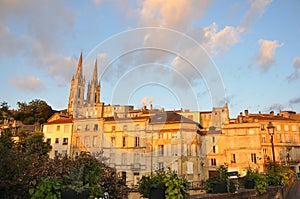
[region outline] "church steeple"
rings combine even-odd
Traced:
[[[82,51],[80,54],[80,58],[79,59],[77,68],[76,73],[76,77],[82,76]]]
[[[84,95],[85,83],[85,79],[83,75],[83,73],[82,66],[83,68],[82,61],[82,51],[79,58],[79,59],[75,76],[72,77],[72,79],[70,91],[68,106],[68,113],[74,117],[77,117],[76,112],[77,108],[83,107],[84,103]]]
[[[100,103],[100,83],[98,81],[97,63],[97,60],[96,59],[94,66],[94,68],[91,81],[89,84],[87,95],[87,103],[90,105],[94,105],[96,103]]]

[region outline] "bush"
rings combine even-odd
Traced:
[[[290,179],[291,178],[293,177],[293,173],[288,166],[284,166],[269,162],[269,163],[267,166],[267,180],[269,185],[274,186],[281,185],[285,185],[289,183]]]
[[[45,178],[37,185],[35,180],[31,183],[36,187],[29,190],[29,193],[31,197],[31,199],[38,199],[42,198],[49,199],[57,199],[61,198],[61,184],[57,179]]]
[[[266,192],[267,190],[267,185],[268,185],[266,176],[263,174],[259,174],[257,170],[255,169],[248,168],[247,173],[244,179],[253,179],[254,183],[254,189],[255,189],[261,194]]]
[[[212,177],[207,180],[206,181],[204,184],[204,189],[206,192],[207,193],[221,193],[228,192],[228,191],[232,193],[236,191],[236,188],[235,183],[239,183],[228,179],[228,175],[227,168],[223,165],[220,166],[220,167],[216,169],[216,174]],[[226,187],[224,190],[224,186]]]
[[[163,171],[157,171],[154,175],[150,176],[143,176],[139,182],[138,183],[138,190],[142,197],[148,198],[150,196],[151,186],[156,185],[157,185],[163,189],[165,194],[166,199],[176,198],[180,199],[184,199],[189,197],[189,191],[188,193],[189,186],[189,182],[184,178],[179,177],[175,172],[170,171],[170,168],[167,172]]]

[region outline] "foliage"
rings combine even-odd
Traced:
[[[234,191],[235,193],[236,189],[235,183],[238,183],[228,179],[228,175],[227,168],[223,165],[219,165],[221,166],[216,169],[216,174],[212,177],[205,181],[204,186],[204,190],[208,193],[212,193],[214,189],[215,184],[220,182],[224,182],[228,184],[226,185],[229,185],[229,192],[233,193]]]
[[[25,138],[25,151],[28,155],[36,153],[41,156],[43,155],[47,155],[48,151],[49,153],[51,149],[51,147],[50,143],[43,141],[45,140],[44,137],[43,133],[39,132],[37,132]]]
[[[167,171],[158,170],[154,175],[150,176],[143,176],[139,182],[138,185],[138,189],[140,194],[144,197],[149,197],[151,186],[155,184],[161,186],[165,191],[165,193],[166,199],[181,198],[181,199],[188,198],[189,196],[189,191],[188,193],[189,186],[189,182],[184,178],[179,177],[174,171],[173,173],[170,169]]]
[[[45,178],[37,185],[35,180],[34,182],[33,180],[32,184],[37,187],[29,189],[29,193],[31,197],[31,199],[38,199],[42,198],[49,199],[59,199],[61,196],[61,184],[57,179]]]
[[[267,166],[267,179],[268,185],[277,186],[275,185],[280,185],[284,184],[284,185],[288,184],[290,179],[293,175],[293,173],[288,166],[279,165],[275,163],[269,162]]]
[[[25,124],[27,125],[29,124],[33,124],[37,122],[40,123],[44,123],[54,112],[51,107],[45,101],[36,99],[34,100],[33,100],[27,104],[26,102],[17,102],[18,108],[18,109],[15,115],[14,116],[15,119],[21,121]]]
[[[122,199],[128,196],[129,190],[122,178],[118,176],[115,170],[106,166],[88,153],[82,153],[78,158],[74,160],[67,157],[57,157],[51,160],[46,153],[49,149],[44,141],[42,133],[37,133],[24,138],[20,143],[15,143],[12,138],[12,134],[9,128],[0,134],[0,157],[1,161],[0,168],[0,198],[55,198],[60,198],[59,193],[69,188],[79,191],[89,188],[89,198],[98,198],[103,196],[104,192],[107,192],[111,198]]]
[[[257,170],[255,169],[248,168],[247,172],[247,176],[246,174],[245,178],[249,178],[254,180],[254,188],[261,194],[266,192],[267,190],[267,185],[268,185],[266,176],[263,174],[259,174]]]

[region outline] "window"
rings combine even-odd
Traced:
[[[139,147],[140,145],[140,137],[136,136],[135,139],[135,147]]]
[[[163,139],[163,133],[158,133],[158,139]]]
[[[213,150],[212,148],[213,153],[218,153],[218,146],[213,146]]]
[[[86,124],[85,131],[89,131],[90,129],[90,125],[88,124]]]
[[[188,115],[188,119],[193,120],[193,115]]]
[[[288,125],[284,125],[284,129],[285,131],[289,131],[289,129]]]
[[[296,131],[297,130],[296,125],[292,125],[292,131]]]
[[[294,134],[294,142],[297,143],[299,142],[299,138],[298,134]]]
[[[216,160],[217,159],[213,158],[211,160],[211,166],[216,166]]]
[[[277,132],[278,131],[282,130],[281,129],[281,126],[280,125],[276,125]]]
[[[158,162],[158,170],[163,170],[164,168],[164,162]]]
[[[125,147],[126,147],[126,143],[127,145],[126,140],[127,142],[126,136],[123,136],[122,141],[122,146]]]
[[[59,138],[55,138],[55,144],[58,144],[59,142]]]
[[[187,174],[193,174],[194,173],[193,170],[193,162],[187,162]]]
[[[94,124],[94,131],[98,131],[98,124]]]
[[[81,131],[82,127],[83,126],[79,125],[77,127],[77,131]]]
[[[289,144],[290,140],[290,135],[288,134],[286,134],[286,142],[288,142]]]
[[[66,133],[70,132],[70,126],[68,125],[64,125],[64,133]]]
[[[51,138],[47,138],[46,141],[48,144],[51,144]]]
[[[98,138],[97,136],[93,136],[93,146],[96,147],[97,146],[97,142]]]
[[[63,138],[63,145],[68,145],[68,138]]]
[[[116,138],[115,137],[111,137],[111,145],[114,146],[115,146],[116,142]]]
[[[257,163],[256,154],[255,153],[251,153],[251,162],[256,164]]]
[[[127,127],[128,129],[127,125],[123,125],[123,131],[127,131]]]
[[[212,142],[215,143],[215,137],[213,135],[212,140]]]
[[[60,131],[60,125],[57,125],[56,127],[56,131]]]
[[[164,145],[158,145],[158,154],[159,156],[163,156],[164,154]]]
[[[265,130],[264,124],[261,124],[261,130]]]
[[[267,153],[267,149],[265,148],[263,148],[263,154],[266,155]]]
[[[116,129],[116,127],[115,126],[111,126],[111,131],[113,131],[113,133]]]
[[[55,156],[57,157],[59,154],[57,150],[55,150],[54,153]]]
[[[236,163],[236,155],[235,154],[231,154],[231,163]]]
[[[264,135],[262,135],[262,143],[266,143],[266,136]]]
[[[89,147],[89,137],[87,136],[85,137],[84,138],[84,143],[85,147]]]

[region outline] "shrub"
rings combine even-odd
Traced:
[[[165,191],[165,195],[166,199],[178,198],[179,199],[184,199],[189,197],[189,191],[188,193],[189,186],[189,182],[184,178],[179,177],[174,171],[173,173],[170,169],[166,172],[161,170],[156,172],[154,175],[150,176],[143,176],[139,182],[138,183],[138,190],[142,197],[148,198],[150,194],[151,186],[155,184],[161,186]]]

